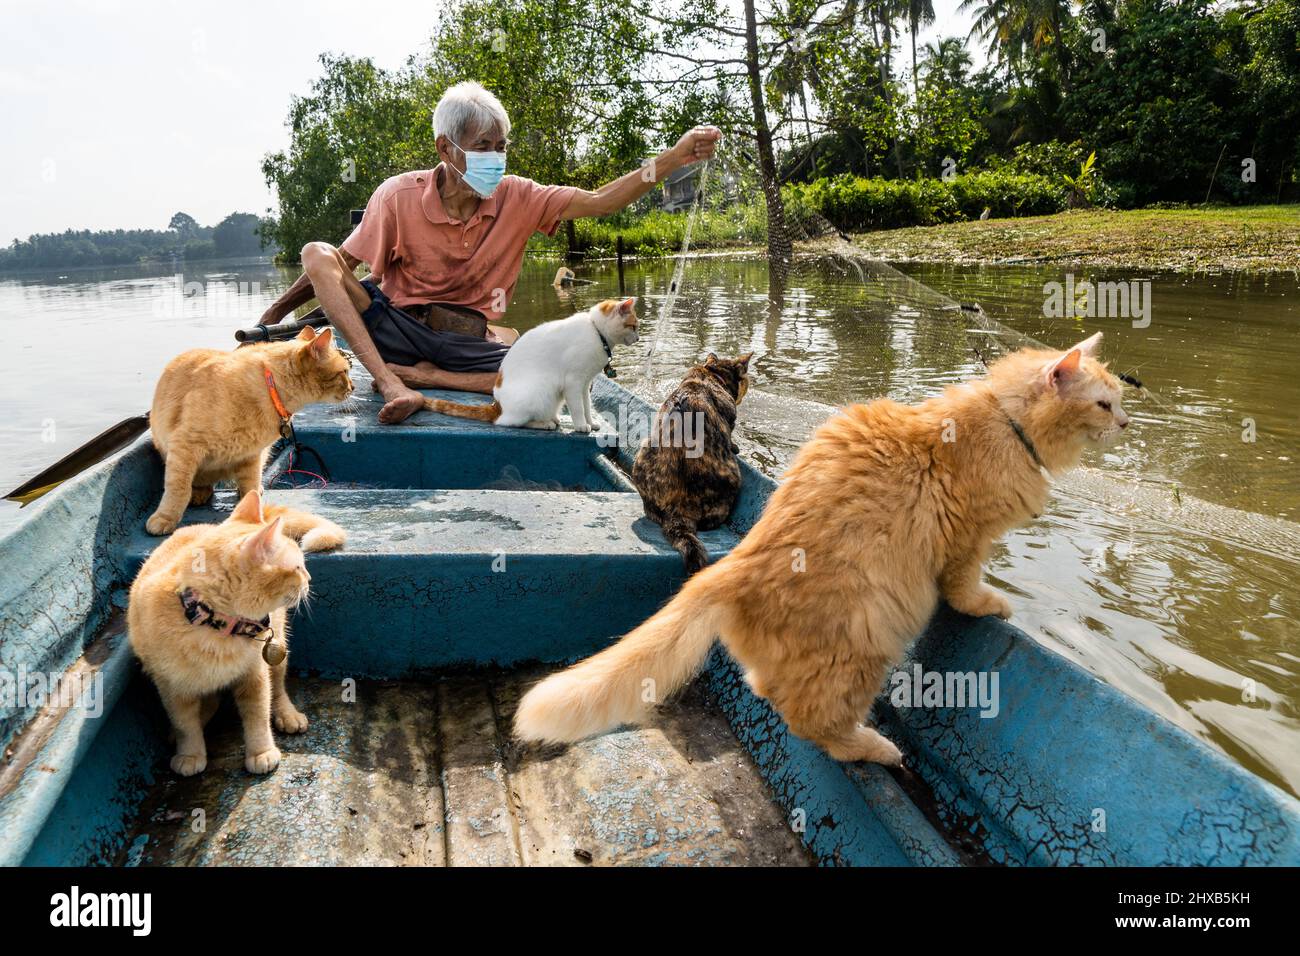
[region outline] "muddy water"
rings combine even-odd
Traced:
[[[742,407],[740,439],[746,455],[768,474],[779,475],[801,441],[839,404],[883,396],[911,402],[982,370],[976,351],[989,356],[1027,336],[1060,347],[1102,328],[1114,369],[1135,373],[1149,389],[1126,400],[1134,422],[1122,444],[1088,457],[1084,467],[1058,484],[1054,502],[1042,519],[1009,537],[990,563],[991,582],[1011,595],[1020,628],[1292,793],[1300,790],[1300,503],[1295,467],[1300,450],[1300,337],[1300,285],[1294,277],[1170,276],[1076,270],[1075,279],[1150,280],[1150,325],[1134,329],[1133,318],[1044,318],[1045,284],[1065,278],[1053,269],[905,267],[912,278],[888,268],[827,258],[801,263],[781,288],[773,288],[762,260],[731,257],[692,260],[669,327],[656,334],[655,319],[672,274],[672,262],[628,263],[626,291],[643,297],[643,343],[616,356],[621,382],[653,397],[686,365],[707,352],[756,352],[755,389]],[[0,483],[8,488],[118,419],[147,408],[154,380],[166,361],[186,347],[229,347],[232,328],[253,322],[295,274],[254,263],[190,268],[177,285],[169,268],[0,280],[0,328],[7,344],[6,374],[0,381]],[[556,263],[526,265],[510,317],[523,329],[617,292],[613,263],[588,264],[579,273],[597,282],[562,297],[549,285]],[[23,517],[7,503],[0,513],[0,533]],[[971,300],[982,304],[987,320],[955,307]],[[647,348],[658,341],[646,380]]]

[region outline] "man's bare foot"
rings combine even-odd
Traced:
[[[425,361],[412,366],[408,366],[386,363],[386,367],[406,388],[458,390],[492,394],[497,374],[493,372],[473,373],[450,372]],[[378,385],[372,382],[372,390],[383,392]]]
[[[424,396],[419,392],[400,384],[395,387],[380,390],[386,401],[378,416],[380,423],[395,424],[404,420],[414,413],[424,408]]]

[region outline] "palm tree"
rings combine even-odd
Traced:
[[[973,64],[972,58],[963,39],[956,37],[941,38],[937,43],[927,44],[923,52],[922,68],[927,78],[938,77],[953,86],[960,86],[964,84]]]
[[[906,8],[905,12],[911,36],[912,70],[914,93],[919,101],[919,82],[917,74],[917,36],[920,28],[934,23],[936,16],[932,0],[906,0]]]
[[[1037,52],[1050,45],[1054,48],[1062,89],[1067,88],[1069,80],[1069,60],[1062,33],[1065,25],[1073,20],[1072,0],[963,0],[958,9],[975,13],[971,36],[977,35],[989,45],[989,52],[998,62],[1007,64],[1009,70],[1017,70],[1025,61],[1030,51]]]
[[[867,0],[861,10],[861,19],[871,28],[874,46],[877,51],[882,96],[887,106],[892,109],[892,51],[894,22],[901,14],[904,0]],[[893,150],[899,178],[905,177],[899,138],[895,134]]]

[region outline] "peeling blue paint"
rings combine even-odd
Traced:
[[[842,766],[793,735],[766,703],[754,697],[725,653],[715,649],[702,681],[805,845],[825,865],[1300,864],[1300,813],[1297,802],[999,620],[968,620],[944,608],[914,647],[911,659],[936,671],[1000,671],[1003,701],[998,717],[983,720],[971,709],[874,707],[875,721],[904,750],[911,777],[872,766]],[[323,454],[335,478],[354,487],[271,492],[272,499],[324,513],[349,529],[347,549],[309,557],[315,597],[294,622],[292,665],[331,686],[336,678],[417,678],[455,666],[569,661],[606,645],[653,612],[681,583],[680,559],[643,515],[625,475],[635,449],[602,447],[611,436],[512,430],[425,413],[398,428],[375,423],[376,400],[362,378],[353,416],[322,406],[299,415],[298,437]],[[139,675],[120,633],[107,626],[138,564],[156,544],[141,528],[160,491],[161,463],[144,441],[36,503],[33,519],[0,542],[8,573],[0,583],[0,667],[61,671],[92,658],[105,677],[109,711],[97,720],[72,711],[41,722],[32,708],[0,709],[0,738],[16,755],[0,765],[0,863],[349,862],[312,835],[339,824],[338,794],[350,794],[359,835],[377,801],[413,799],[386,792],[358,760],[362,751],[398,781],[436,779],[437,769],[407,766],[421,752],[417,729],[379,714],[363,725],[337,716],[312,724],[310,746],[267,779],[249,782],[236,758],[208,770],[209,818],[223,828],[220,843],[182,842],[165,851],[157,834],[175,831],[167,817],[136,819],[176,787],[165,766],[164,724],[152,689]],[[615,733],[592,743],[589,759],[602,761],[601,786],[580,792],[614,862],[718,864],[732,860],[717,819],[692,810],[700,797],[683,785],[654,778],[610,784],[648,754],[628,751],[636,737]],[[731,527],[702,536],[717,557],[756,521],[775,485],[747,465]],[[507,821],[486,807],[424,821],[434,862],[449,822],[508,838]],[[652,411],[611,382],[599,379],[593,399],[608,420]],[[267,843],[246,814],[261,810],[283,826],[284,840]],[[187,521],[217,520],[231,503],[227,494],[211,509],[191,509]],[[480,773],[483,784],[501,789],[509,780],[492,765]],[[267,471],[272,486],[287,460],[280,454]],[[392,862],[392,846],[375,859]]]

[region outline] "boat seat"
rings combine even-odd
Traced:
[[[476,489],[329,489],[268,492],[267,501],[306,510],[333,520],[350,534],[343,550],[308,555],[312,599],[294,615],[293,665],[331,675],[392,677],[463,664],[513,665],[524,661],[567,661],[605,646],[649,617],[679,588],[684,576],[681,556],[666,542],[658,526],[644,517],[639,497],[629,493]],[[739,541],[727,528],[701,533],[701,541],[715,560]],[[219,496],[216,508],[190,508],[185,524],[223,519],[234,495]],[[130,559],[136,568],[159,542],[140,529],[130,538]]]
[[[645,517],[639,497],[621,492],[584,492],[495,489],[271,489],[264,493],[266,503],[288,506],[330,519],[348,531],[349,541],[343,550],[311,554],[312,564],[336,560],[349,561],[361,555],[418,555],[444,552],[459,555],[567,555],[617,559],[638,556],[680,563],[681,558],[665,539],[659,526]],[[211,506],[188,508],[181,525],[224,522],[236,500],[233,491],[218,491]],[[727,527],[698,533],[710,556],[720,556],[740,541],[735,533]],[[132,536],[128,551],[140,562],[162,541],[140,529]]]
[[[421,411],[397,425],[379,424],[378,413],[383,403],[358,374],[358,388],[353,398],[341,405],[312,405],[293,416],[297,439],[320,456],[335,480],[376,488],[423,488],[460,489],[494,487],[511,478],[557,488],[596,490],[629,490],[601,473],[600,459],[619,443],[618,420],[607,411],[599,415],[595,431],[585,434],[573,432],[568,414],[560,415],[558,431],[500,427],[495,424]],[[428,396],[468,404],[486,404],[487,396],[461,392],[430,390]],[[314,470],[315,460],[309,457],[297,467]],[[276,476],[275,463],[268,466],[268,477]]]

